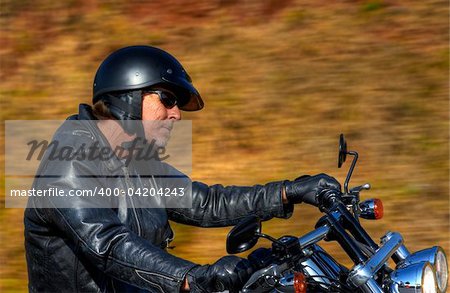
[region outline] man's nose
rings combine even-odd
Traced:
[[[166,109],[168,110],[168,119],[175,120],[181,120],[181,112],[177,105],[176,105],[170,109]]]

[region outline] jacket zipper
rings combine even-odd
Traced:
[[[136,210],[133,199],[134,198],[130,197],[130,201],[132,206],[133,213],[137,224],[138,236],[141,236],[141,229],[140,224]],[[133,188],[133,186],[131,182],[130,183],[129,171],[127,167],[122,167],[122,169],[125,175],[125,179],[127,188],[127,193],[129,188]]]
[[[174,232],[169,226],[169,228],[172,232],[172,237],[166,237],[164,240],[165,245],[165,249],[172,249],[176,247],[174,246],[170,246],[170,242],[172,242],[174,238]],[[154,176],[152,174],[151,178],[150,185],[154,185],[152,187],[156,189],[158,188],[158,185],[156,181]]]

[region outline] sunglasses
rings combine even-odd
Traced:
[[[156,94],[158,95],[161,102],[167,109],[170,109],[177,105],[177,97],[172,93],[168,91],[164,90],[149,90],[144,92],[145,93],[151,93]]]

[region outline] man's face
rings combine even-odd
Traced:
[[[170,133],[174,122],[181,119],[181,112],[177,105],[171,108],[166,108],[161,101],[159,95],[155,93],[145,93],[143,97],[142,106],[142,121],[144,128],[146,139],[150,141],[155,140],[155,144],[160,147],[164,147],[170,137]]]

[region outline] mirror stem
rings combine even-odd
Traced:
[[[354,158],[352,162],[351,166],[347,175],[344,185],[344,191],[347,195],[348,193],[348,184],[352,175],[354,168],[358,159],[358,153],[354,151],[348,151],[347,154],[350,155],[354,156]]]
[[[273,242],[278,242],[278,240],[274,238],[269,235],[262,233],[255,233],[256,236],[267,239]]]

